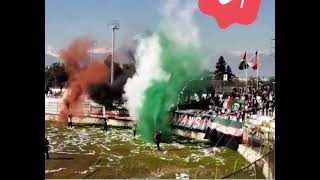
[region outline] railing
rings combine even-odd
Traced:
[[[61,111],[63,104],[63,102],[61,98],[46,98],[45,103],[45,113],[48,114],[57,115]],[[90,106],[89,102],[86,101],[73,107],[74,111],[75,109],[74,114],[76,114],[82,116],[86,116],[90,114]]]
[[[221,178],[219,179],[231,179],[231,178],[235,179],[239,179],[244,178],[244,172],[253,172],[254,174],[254,179],[262,179],[260,178],[272,179],[274,175],[274,169],[273,162],[270,161],[272,158],[270,158],[270,156],[274,156],[274,150],[272,150],[270,151],[255,161],[244,167],[238,170],[237,169],[236,171],[237,164],[237,160],[235,163],[234,170],[236,170],[232,173]],[[270,172],[266,173],[270,176],[268,177],[264,177],[263,175],[265,170],[269,170]],[[268,163],[267,162],[265,158],[268,157],[269,160]],[[269,168],[264,168],[266,167],[265,164],[269,164],[267,165],[268,167]]]

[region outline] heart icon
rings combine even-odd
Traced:
[[[261,0],[249,0],[251,1],[245,0],[198,0],[198,7],[202,13],[206,15],[211,16],[217,21],[217,23],[221,29],[224,29],[228,27],[233,24],[238,23],[238,24],[247,25],[251,24],[255,21],[258,14],[259,9]]]
[[[222,5],[226,4],[232,1],[233,0],[218,0]]]

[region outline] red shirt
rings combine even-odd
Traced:
[[[157,132],[155,136],[156,140],[160,140],[161,136],[159,132]]]

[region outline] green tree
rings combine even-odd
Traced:
[[[213,74],[214,74],[214,79],[217,80],[223,80],[224,73],[225,74],[227,74],[228,78],[228,82],[230,82],[236,79],[237,79],[236,75],[233,73],[231,68],[230,67],[225,61],[223,57],[224,56],[220,56],[217,63],[216,64],[216,69]]]
[[[214,79],[217,80],[223,80],[223,76],[226,72],[226,63],[223,57],[224,56],[220,56],[217,63],[216,64],[216,70],[214,72]]]
[[[62,90],[62,88],[67,80],[68,80],[68,76],[66,72],[65,71],[64,67],[62,63],[57,62],[55,63],[54,63],[48,67],[48,65],[45,69],[45,74],[46,86],[51,87],[58,85]]]
[[[233,73],[232,72],[232,71],[229,65],[227,65],[226,72],[226,73],[228,76],[228,80],[229,82],[237,78],[235,74]]]
[[[214,73],[208,70],[204,70],[203,74],[201,79],[206,82],[206,87],[204,88],[204,92],[202,93],[210,94],[211,96],[212,97],[213,97],[215,93],[212,81],[214,77]]]
[[[251,85],[256,86],[257,84],[257,77],[255,76],[252,76],[248,77],[248,85]],[[270,82],[263,81],[259,76],[258,80],[259,84],[264,85],[268,84]]]
[[[250,76],[251,77],[248,77],[247,81],[249,86],[250,85],[254,85],[252,86],[256,85],[257,80],[256,77],[252,76]]]
[[[271,84],[274,82],[275,82],[275,76],[273,76],[268,79],[268,83]]]

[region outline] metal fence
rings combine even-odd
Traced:
[[[220,178],[221,179],[241,179],[245,178],[246,179],[250,178],[255,179],[274,179],[275,171],[275,144],[273,140],[268,140],[266,139],[263,144],[261,144],[259,148],[258,146],[254,147],[252,140],[249,146],[248,144],[242,155],[245,156],[250,159],[249,156],[250,156],[257,160],[255,160],[251,163],[239,169],[238,170],[237,163],[238,159],[235,161],[234,166],[234,172],[230,174]],[[247,176],[248,172],[253,175],[249,177]],[[258,153],[258,158],[257,156]]]
[[[238,170],[236,170],[237,166],[237,162],[235,162],[234,169],[235,171],[232,173],[221,178],[222,179],[240,179],[244,178],[248,179],[247,174],[248,172],[252,173],[252,176],[249,178],[256,179],[273,179],[274,177],[274,163],[273,159],[271,162],[272,157],[274,157],[274,150],[272,150],[264,155],[260,158],[246,166]],[[264,174],[268,174],[266,178]]]
[[[235,88],[239,88],[244,87],[244,83],[240,83],[228,82],[220,80],[213,80],[212,79],[211,84],[215,91],[215,93],[231,93],[234,87]]]
[[[233,81],[229,82],[220,80],[211,80],[211,84],[215,91],[215,93],[231,93],[234,87],[235,88],[241,88],[245,87],[245,82]],[[248,80],[248,87],[252,87],[256,88],[256,82],[253,82]],[[270,86],[273,91],[275,87],[273,83],[271,86]],[[262,83],[265,84],[265,82]]]

